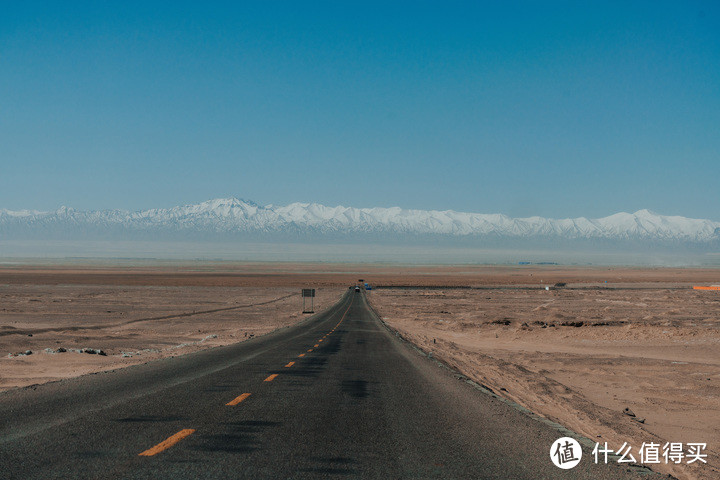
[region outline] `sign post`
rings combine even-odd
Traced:
[[[303,313],[314,313],[314,305],[315,289],[302,289],[303,307]],[[310,310],[306,310],[306,300],[304,299],[309,298],[307,297],[311,298],[311,305]]]

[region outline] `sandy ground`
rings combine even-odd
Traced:
[[[203,348],[233,343],[290,325],[308,316],[302,313],[302,300],[298,287],[155,286],[48,284],[0,285],[0,390],[39,383],[146,362],[153,359],[184,354]],[[339,288],[320,288],[316,290],[315,311],[326,308],[336,302],[343,290]],[[101,350],[103,354],[83,353],[83,349]]]
[[[385,321],[404,336],[497,393],[574,430],[616,449],[627,441],[636,453],[642,442],[706,442],[710,454],[709,465],[694,464],[681,467],[652,466],[654,470],[671,473],[680,478],[720,478],[719,444],[720,418],[720,293],[694,291],[684,283],[655,283],[638,274],[634,283],[627,283],[618,289],[608,289],[604,282],[595,289],[591,284],[569,283],[567,288],[547,291],[543,289],[385,289],[373,291],[371,301]],[[636,418],[623,414],[624,408],[631,408]]]

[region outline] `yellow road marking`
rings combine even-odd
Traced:
[[[153,456],[171,447],[177,443],[181,440],[195,432],[195,429],[184,429],[168,438],[162,442],[151,448],[140,453],[139,456]]]
[[[317,342],[321,342],[324,340],[322,339],[321,339]]]
[[[301,354],[299,354],[298,357],[303,357],[307,354],[303,353]]]
[[[319,347],[319,344],[315,344],[314,347],[315,348]]]
[[[293,361],[292,361],[290,362],[286,365],[285,366],[286,368],[291,367],[296,363]]]
[[[272,374],[263,381],[268,382],[275,380],[274,379],[280,374]]]
[[[249,393],[244,393],[225,405],[230,406],[234,406],[238,404],[248,398],[251,394]]]
[[[311,352],[314,350],[312,349],[308,349],[307,352]]]

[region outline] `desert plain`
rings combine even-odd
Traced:
[[[136,265],[110,264],[25,264],[0,266],[0,390],[31,387],[36,384],[88,374],[246,340],[305,319],[300,288],[316,288],[315,312],[331,306],[352,285],[362,279],[375,287],[366,295],[386,324],[416,346],[495,393],[540,415],[617,450],[626,441],[636,455],[641,443],[707,443],[707,463],[650,465],[654,470],[683,478],[720,478],[720,291],[695,291],[692,286],[720,284],[720,269],[680,268],[573,267],[551,265],[465,266],[404,266],[368,264],[196,263]]]

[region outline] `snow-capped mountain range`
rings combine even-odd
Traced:
[[[330,207],[318,204],[295,203],[285,206],[260,206],[253,202],[231,198],[212,200],[193,205],[133,212],[119,210],[81,211],[63,207],[53,212],[0,210],[0,238],[91,237],[100,235],[124,237],[185,234],[196,237],[253,237],[332,238],[354,238],[365,235],[396,239],[426,237],[453,239],[474,239],[482,244],[482,239],[518,239],[628,241],[647,241],[667,243],[717,244],[720,240],[720,222],[676,216],[664,216],[645,210],[629,213],[619,213],[603,218],[552,219],[539,217],[511,218],[501,214],[483,214],[451,211],[413,210],[398,208],[376,208]]]

